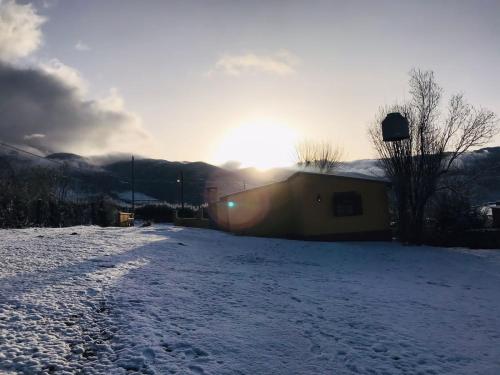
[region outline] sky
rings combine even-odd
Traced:
[[[293,163],[293,145],[303,139],[326,141],[342,147],[346,160],[376,157],[367,135],[367,127],[373,122],[379,107],[408,99],[408,73],[412,68],[433,69],[447,96],[462,91],[470,103],[500,112],[500,1],[206,1],[50,0],[26,1],[0,0],[0,74],[12,91],[0,95],[4,102],[0,131],[3,141],[32,148],[44,153],[62,151],[90,155],[120,152],[172,160],[199,161],[221,164],[230,160],[240,161],[244,166],[276,166]],[[499,135],[490,144],[500,145]]]

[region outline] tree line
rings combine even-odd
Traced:
[[[46,227],[58,227],[94,224],[104,226],[112,225],[115,220],[119,207],[103,194],[97,194],[93,196],[82,198],[68,196],[74,192],[75,182],[69,177],[65,165],[58,168],[47,168],[41,167],[25,168],[15,171],[6,160],[0,157],[0,228],[18,228],[35,226]]]

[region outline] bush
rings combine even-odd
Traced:
[[[135,217],[136,219],[161,223],[170,222],[168,223],[174,222],[175,209],[172,205],[166,204],[161,205],[147,205],[141,206],[136,208],[135,213]],[[188,218],[192,218],[196,216],[197,211],[190,207],[186,207],[183,209],[177,209],[179,217]]]
[[[104,194],[96,197],[88,198],[84,201],[75,202],[68,199],[68,193],[71,189],[63,171],[39,168],[24,169],[15,173],[0,157],[0,228],[18,228],[34,226],[47,227],[56,227],[92,224],[102,226],[109,226],[116,225],[119,211],[127,211],[131,209],[118,206],[114,201]],[[173,222],[176,206],[169,204],[161,205],[148,205],[136,208],[136,218],[147,221],[160,222]],[[194,207],[188,206],[178,212],[180,217],[190,218],[195,217],[197,212]]]
[[[477,229],[484,228],[486,224],[487,218],[486,214],[478,207],[473,206],[468,195],[455,192],[447,191],[437,195],[433,201],[426,227],[426,242],[434,245],[445,246],[467,246],[467,231]]]
[[[23,171],[17,176],[12,173],[8,175],[0,175],[0,228],[18,228],[34,226],[45,227],[57,227],[94,224],[108,226],[115,224],[119,208],[105,196],[94,198],[86,202],[76,202],[67,200],[61,192],[61,185],[57,175],[50,170],[32,169]]]
[[[169,222],[173,222],[174,218],[174,209],[167,205],[146,205],[135,208],[135,218],[140,220],[151,221],[161,223]]]

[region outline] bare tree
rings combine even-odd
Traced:
[[[410,100],[406,103],[381,109],[374,124],[369,131],[372,142],[379,155],[383,169],[392,181],[398,205],[397,209],[400,226],[400,236],[403,241],[421,243],[423,235],[425,212],[428,202],[440,187],[439,184],[443,175],[449,172],[456,164],[461,155],[473,148],[486,144],[497,132],[497,116],[487,109],[473,107],[465,101],[462,94],[453,95],[450,100],[446,114],[441,113],[442,88],[437,84],[432,71],[412,70],[410,74]],[[390,112],[400,112],[408,119],[410,134],[409,139],[395,142],[383,142],[380,127],[381,120]]]
[[[318,171],[321,173],[329,173],[339,166],[343,156],[343,152],[342,149],[327,142],[322,142],[304,141],[297,144],[295,148],[296,154],[297,165],[304,168],[310,168]]]

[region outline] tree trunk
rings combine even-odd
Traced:
[[[398,223],[398,235],[401,242],[405,243],[409,241],[409,230],[408,225],[409,221],[408,202],[408,190],[403,182],[399,182],[395,184],[395,189],[397,201]]]
[[[418,208],[412,213],[410,222],[411,222],[409,230],[410,230],[410,241],[415,244],[420,245],[424,242],[424,211],[422,208]]]

